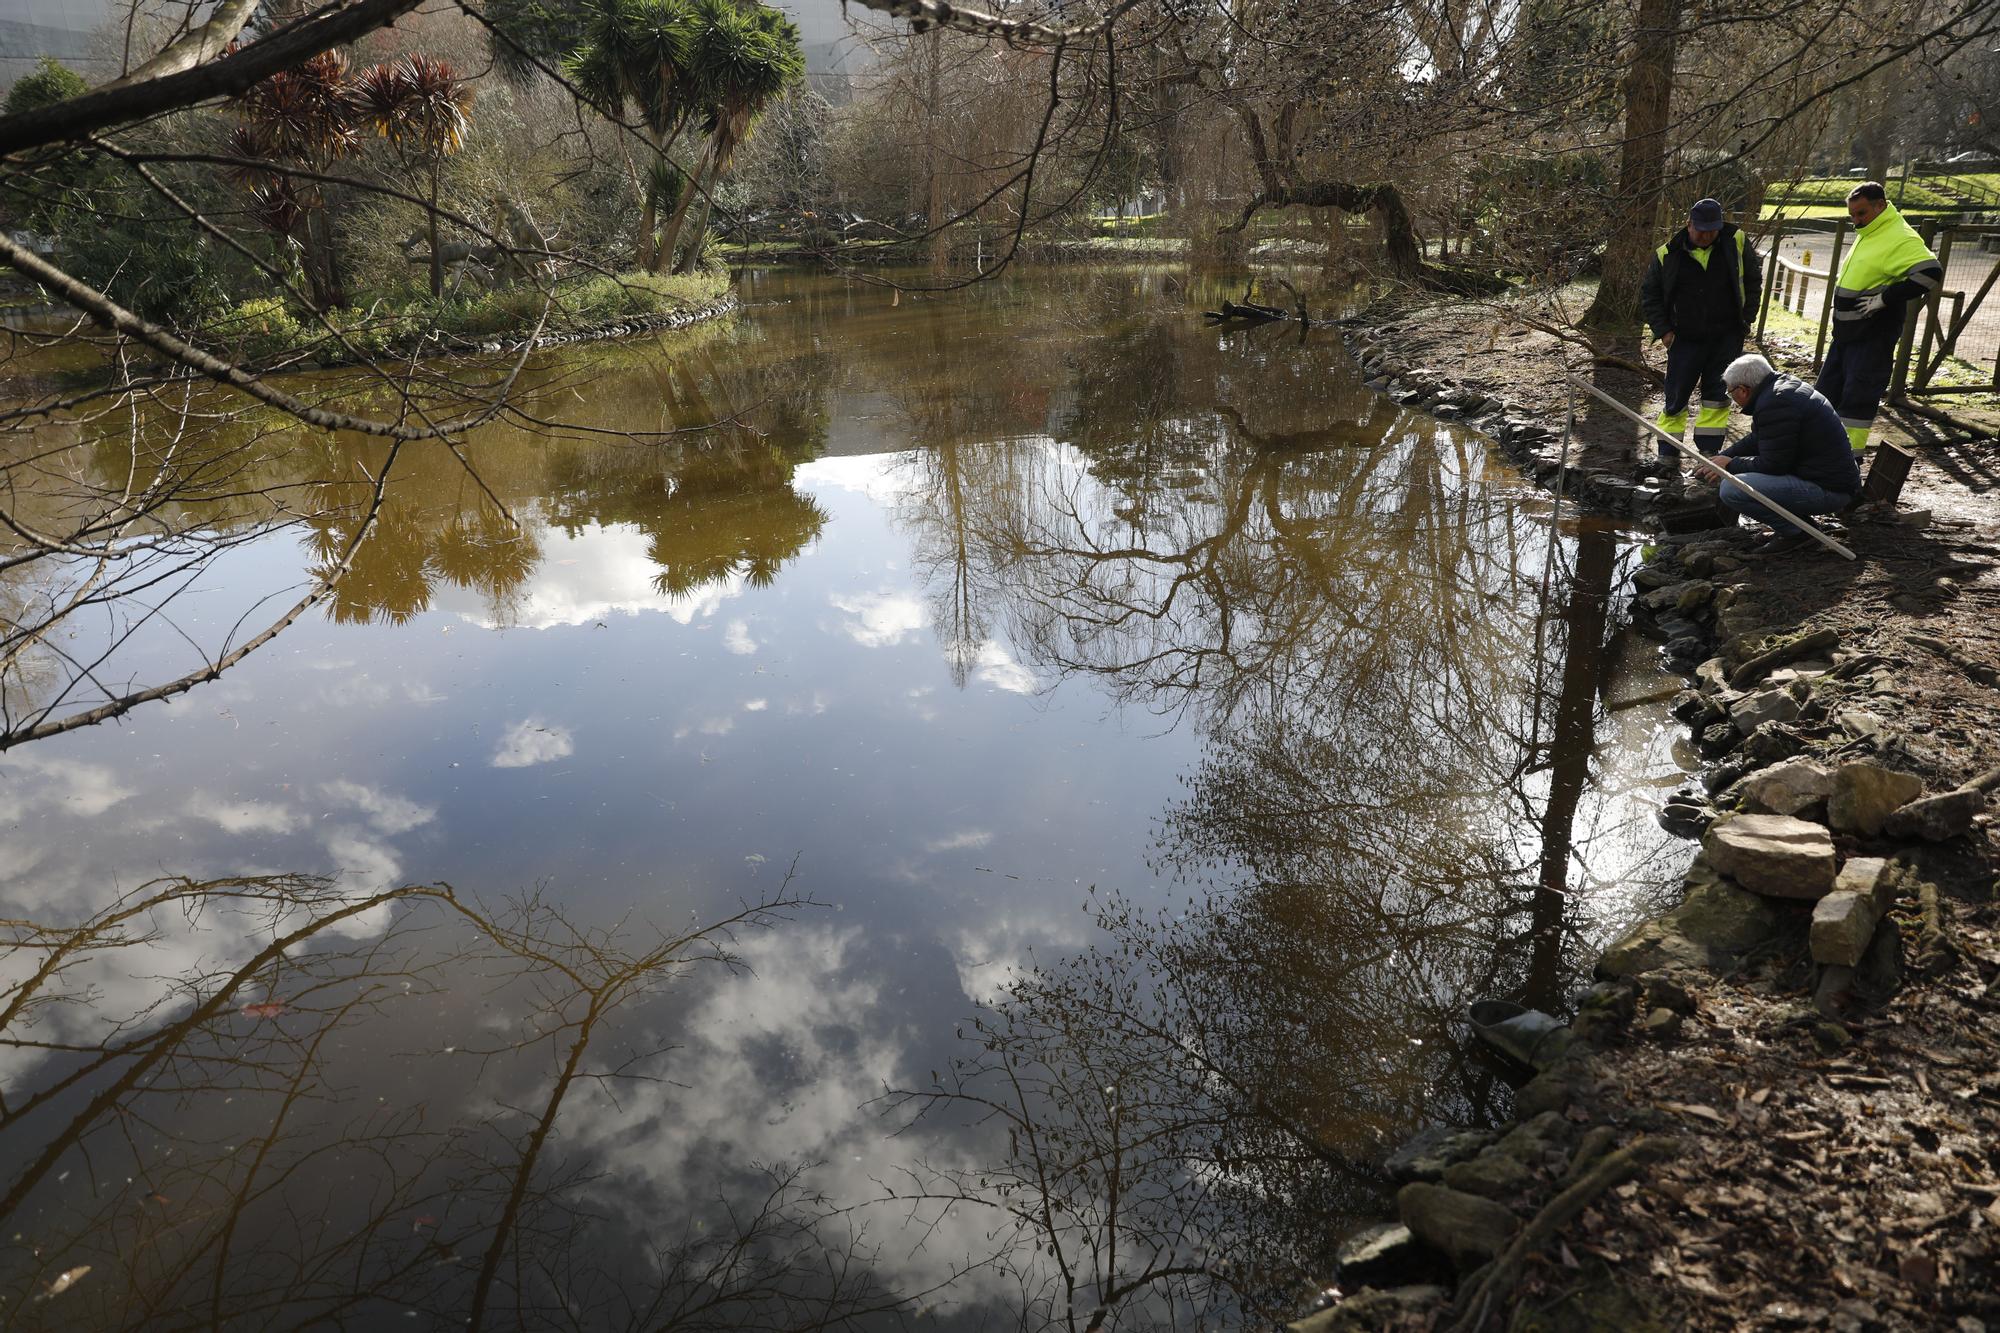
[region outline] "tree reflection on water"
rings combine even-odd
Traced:
[[[1599,526],[1560,530],[1488,468],[1477,446],[1412,420],[1365,433],[1294,419],[1298,397],[1233,395],[1226,380],[1242,358],[1141,328],[1113,365],[1118,386],[1080,385],[1070,445],[1010,441],[973,466],[947,441],[913,460],[917,495],[902,513],[915,528],[948,657],[960,658],[999,621],[1035,665],[1200,726],[1206,755],[1158,826],[1156,858],[1191,894],[1165,910],[1105,894],[1092,905],[1104,942],[1064,960],[1025,969],[981,1018],[951,1070],[888,1100],[906,1115],[979,1118],[1004,1127],[1008,1154],[970,1169],[912,1167],[895,1198],[991,1209],[1010,1249],[1035,1325],[1148,1324],[1218,1312],[1285,1314],[1329,1264],[1340,1220],[1365,1214],[1386,1183],[1372,1167],[1386,1144],[1431,1116],[1476,1120],[1504,1111],[1507,1085],[1454,1038],[1468,1001],[1490,995],[1559,1010],[1583,971],[1590,875],[1645,875],[1651,830],[1592,783],[1592,742],[1607,674],[1617,541]],[[1160,381],[1215,410],[1194,414],[1145,392]]]
[[[301,876],[152,883],[77,921],[24,907],[0,943],[0,1147],[6,1162],[0,1320],[12,1328],[372,1327],[403,1318],[475,1328],[1150,1327],[1291,1313],[1345,1224],[1380,1202],[1382,1146],[1428,1118],[1487,1118],[1505,1109],[1506,1083],[1455,1038],[1464,1003],[1488,994],[1557,1009],[1581,971],[1595,894],[1650,873],[1643,815],[1611,798],[1597,754],[1620,543],[1528,500],[1476,441],[1358,391],[1336,339],[1277,328],[1220,338],[1172,312],[1131,313],[1130,274],[1044,292],[1075,323],[1003,364],[963,307],[897,308],[894,335],[827,352],[816,335],[765,350],[753,330],[645,367],[557,432],[496,424],[470,445],[476,470],[440,450],[405,459],[331,604],[337,621],[407,622],[446,587],[473,590],[490,625],[552,623],[613,598],[536,610],[533,581],[584,533],[623,532],[658,598],[776,580],[830,523],[797,471],[863,408],[911,450],[885,466],[945,669],[963,687],[991,660],[1200,736],[1200,758],[1138,852],[1162,882],[1090,892],[1091,944],[1018,966],[997,993],[967,997],[961,1039],[926,1081],[904,1063],[931,1042],[854,980],[871,930],[770,932],[808,904],[787,888],[699,929],[584,921],[555,892],[495,907],[437,885],[359,892]],[[250,538],[296,523],[322,566],[352,546],[371,447],[313,438],[247,463],[240,509],[209,518]],[[639,445],[598,435],[648,412],[719,427]],[[746,960],[758,962],[778,1017],[717,1001]],[[814,1076],[845,1102],[793,1120],[783,1101]],[[817,327],[831,284],[800,294],[800,329]],[[880,1131],[893,1153],[820,1162]],[[17,671],[7,685],[19,716],[38,687]]]
[[[7,1094],[0,1108],[0,1141],[10,1166],[0,1218],[17,1239],[0,1258],[0,1308],[10,1328],[376,1327],[411,1315],[455,1327],[741,1328],[823,1326],[908,1304],[874,1284],[856,1246],[843,1249],[853,1271],[833,1271],[804,1164],[766,1164],[710,1223],[696,1207],[632,1235],[607,1226],[586,1200],[596,1168],[560,1147],[557,1127],[568,1102],[660,1080],[664,1050],[635,1046],[630,1026],[610,1036],[613,1016],[656,999],[696,970],[740,968],[739,934],[772,928],[811,904],[785,887],[727,917],[675,935],[580,929],[539,899],[489,909],[443,886],[410,886],[359,896],[305,876],[149,883],[83,923],[8,922],[0,1044]],[[487,1091],[462,1108],[428,1103],[400,1070],[447,1059]],[[440,1010],[467,1003],[486,1012],[479,1039],[441,1050],[414,1044],[437,1031]],[[375,1057],[365,1069],[342,1056],[359,1044]]]

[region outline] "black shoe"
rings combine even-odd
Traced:
[[[1752,554],[1763,555],[1777,555],[1797,550],[1811,544],[1811,538],[1800,531],[1788,534],[1777,534],[1749,548]]]

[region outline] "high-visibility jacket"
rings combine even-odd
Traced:
[[[1760,256],[1743,232],[1733,224],[1725,223],[1703,262],[1691,244],[1685,227],[1656,249],[1641,289],[1641,310],[1656,339],[1671,331],[1691,339],[1745,333],[1755,321],[1760,302],[1762,273]],[[1728,292],[1722,326],[1700,329],[1676,329],[1674,318],[1676,288],[1682,281],[1715,279],[1719,276]],[[1717,263],[1723,266],[1719,275],[1712,269]]]
[[[1900,335],[1904,322],[1904,304],[1913,297],[1924,297],[1940,288],[1943,277],[1943,267],[1893,203],[1886,203],[1882,212],[1870,223],[1856,231],[1853,245],[1844,259],[1837,278],[1833,310],[1833,339],[1845,341],[1879,337],[1893,339]],[[1885,298],[1885,307],[1871,315],[1857,308],[1864,299],[1880,292]]]

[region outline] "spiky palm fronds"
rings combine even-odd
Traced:
[[[354,155],[359,150],[361,128],[354,86],[345,57],[330,50],[255,84],[239,99],[239,110],[246,123],[254,126],[269,155],[312,163]]]
[[[628,104],[657,138],[671,137],[698,102],[689,70],[689,57],[695,30],[692,11],[686,0],[600,0],[592,9],[583,44],[565,62],[565,72],[592,100],[623,113]]]
[[[703,24],[696,55],[709,96],[705,125],[714,138],[713,153],[718,166],[725,168],[759,114],[804,75],[804,60],[797,28],[781,11],[761,5],[749,10],[738,9],[730,0],[698,0],[698,12]]]
[[[669,212],[676,206],[683,192],[688,186],[688,176],[676,164],[663,157],[655,160],[648,171],[646,186],[648,197],[656,209],[661,212]]]
[[[470,123],[470,113],[475,94],[470,84],[459,77],[447,60],[414,53],[366,70],[355,82],[354,96],[357,112],[376,130],[377,134],[431,157],[447,157],[461,149]]]

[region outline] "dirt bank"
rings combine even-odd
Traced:
[[[1498,1134],[1431,1132],[1390,1159],[1400,1215],[1351,1243],[1328,1307],[1295,1326],[1313,1329],[2000,1329],[2000,914],[1992,791],[2000,788],[2000,452],[1992,434],[1889,413],[1886,433],[1919,453],[1901,505],[1832,524],[1857,561],[1811,549],[1767,558],[1748,553],[1752,531],[1689,530],[1662,537],[1631,588],[1635,619],[1690,681],[1673,708],[1702,764],[1661,809],[1664,825],[1701,843],[1679,908],[1634,927],[1609,947],[1562,1040],[1532,1053],[1541,1071],[1518,1091],[1517,1121]],[[1376,388],[1485,430],[1540,480],[1596,508],[1692,530],[1702,492],[1644,477],[1635,464],[1653,453],[1634,426],[1565,388],[1564,372],[1578,373],[1649,416],[1657,407],[1658,357],[1637,346],[1591,349],[1563,337],[1551,312],[1467,302],[1373,311],[1347,330]],[[1779,343],[1765,349],[1783,368],[1799,351]]]

